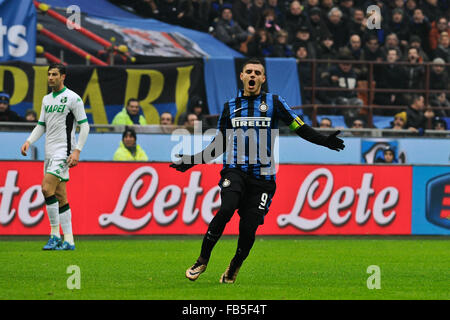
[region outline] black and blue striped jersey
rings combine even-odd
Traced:
[[[218,122],[218,129],[227,143],[226,150],[224,154],[223,163],[223,168],[236,168],[241,170],[256,178],[266,180],[275,180],[274,147],[275,138],[278,133],[278,122],[280,119],[294,131],[305,124],[294,112],[285,101],[282,97],[274,94],[263,92],[256,96],[243,96],[241,90],[238,96],[226,102]]]

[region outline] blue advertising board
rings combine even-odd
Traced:
[[[412,234],[421,235],[450,235],[450,166],[413,166],[412,215]]]
[[[15,60],[23,61],[33,63],[35,62],[36,32],[36,11],[32,0],[0,0],[0,62]]]

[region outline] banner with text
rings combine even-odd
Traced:
[[[203,74],[203,59],[192,59],[192,60],[149,65],[102,67],[88,66],[68,66],[65,84],[83,98],[89,122],[97,124],[106,124],[111,123],[115,115],[122,110],[128,99],[136,97],[139,101],[148,124],[159,124],[159,115],[163,112],[170,112],[175,119],[186,110],[189,98],[195,95],[204,99],[205,93]],[[43,96],[49,92],[47,84],[47,76],[48,66],[41,66],[18,62],[13,62],[0,65],[0,90],[8,92],[11,96],[10,104],[12,109],[23,116],[27,108],[34,108],[39,115]]]
[[[35,60],[36,32],[36,11],[32,0],[2,0],[0,3],[0,62],[15,60],[31,62],[32,64]]]
[[[220,189],[218,184],[221,165],[208,165],[198,166],[184,173],[180,173],[169,167],[169,163],[135,163],[85,162],[70,170],[70,181],[67,186],[69,201],[72,211],[74,233],[79,235],[134,234],[203,234],[220,206]],[[280,165],[277,177],[277,191],[263,225],[258,229],[258,234],[271,235],[339,234],[362,235],[411,234],[411,202],[412,166],[318,165]],[[2,161],[0,173],[0,235],[26,235],[49,234],[49,224],[40,187],[43,167],[42,162],[14,161]],[[239,217],[236,213],[225,230],[225,234],[238,234]]]

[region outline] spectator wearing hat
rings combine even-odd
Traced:
[[[387,27],[388,33],[395,33],[399,40],[401,48],[402,46],[402,51],[404,51],[406,47],[410,44],[408,43],[409,39],[409,17],[405,15],[404,10],[399,8],[395,8],[392,12],[391,18],[387,22]]]
[[[420,37],[416,35],[412,35],[409,42],[411,48],[416,48],[420,57],[420,62],[426,62],[430,61],[429,57],[425,51],[423,50]]]
[[[309,29],[308,26],[304,25],[300,26],[298,30],[296,30],[295,39],[294,37],[293,46],[297,44],[301,43],[306,46],[308,50],[308,54],[309,58],[313,59],[316,58],[316,54],[315,50],[316,50],[313,42],[311,39],[311,34]]]
[[[215,37],[219,40],[235,50],[240,51],[241,44],[246,41],[249,35],[237,22],[233,20],[233,13],[230,7],[226,6],[221,10],[221,16],[219,20],[216,25],[215,32]]]
[[[449,33],[445,32],[442,32],[439,37],[438,45],[437,47],[433,52],[433,57],[436,58],[442,58],[446,63],[450,63],[450,45],[449,47],[450,40]]]
[[[184,125],[187,120],[188,115],[191,114],[195,114],[196,118],[196,120],[201,121],[202,121],[204,116],[207,112],[207,108],[206,108],[204,100],[200,97],[196,95],[193,95],[188,103],[187,111],[181,114],[178,118],[178,125]]]
[[[435,58],[432,63],[432,66],[430,70],[430,73],[429,88],[435,90],[448,90],[449,88],[449,81],[448,74],[445,67],[445,61],[441,58]]]
[[[7,122],[21,122],[25,120],[15,112],[10,109],[10,95],[5,92],[0,92],[0,121]]]
[[[436,50],[436,49],[439,43],[440,34],[443,32],[447,32],[447,34],[450,34],[450,29],[448,25],[448,21],[446,17],[445,16],[441,16],[435,21],[431,24],[431,30],[429,35],[430,47],[431,51]]]
[[[376,163],[384,163],[391,164],[398,163],[398,160],[396,159],[394,147],[388,146],[383,149],[383,158],[378,157],[375,160]]]
[[[122,135],[122,139],[119,144],[119,148],[115,152],[113,158],[114,161],[148,161],[148,157],[144,150],[137,143],[137,138],[136,133],[134,129],[130,127],[126,127]]]
[[[308,12],[309,12],[309,17],[311,30],[311,41],[313,41],[313,43],[319,43],[321,39],[321,36],[325,34],[329,34],[329,31],[325,22],[323,18],[322,19],[322,14],[320,8],[315,6],[311,8]]]
[[[328,60],[333,60],[336,58],[337,54],[337,49],[336,51],[333,45],[334,43],[333,38],[331,34],[325,34],[321,36],[321,40],[316,49],[317,53],[317,59]],[[326,64],[324,63],[320,63],[322,64],[318,64],[318,68],[320,76],[320,78],[326,77],[328,73],[327,73],[331,65],[330,63]]]
[[[320,41],[317,45],[316,52],[317,50],[317,58],[320,59],[335,59],[337,55],[337,51],[334,47],[334,42],[333,37],[330,32],[327,34],[323,34]]]
[[[406,129],[407,117],[407,112],[406,114],[405,110],[394,115],[394,119],[391,123],[391,125],[390,129],[397,130],[404,130]]]

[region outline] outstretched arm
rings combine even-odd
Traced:
[[[332,150],[339,151],[345,149],[344,141],[336,136],[340,133],[340,129],[336,131],[330,135],[325,135],[317,131],[311,127],[306,124],[303,124],[295,130],[296,134],[302,138],[310,142],[327,147]]]
[[[274,94],[274,104],[276,108],[277,114],[289,127],[293,131],[302,138],[310,142],[327,147],[333,150],[338,151],[343,150],[345,146],[342,139],[338,138],[337,136],[340,132],[339,130],[330,135],[325,135],[317,131],[308,125],[304,123],[300,117],[296,115],[284,100],[284,99]]]
[[[180,154],[174,155],[181,160],[171,164],[170,166],[180,172],[184,172],[191,168],[197,164],[202,164],[206,163],[205,159],[211,158],[209,159],[212,160],[216,158],[225,152],[225,145],[219,143],[222,147],[217,148],[217,141],[222,137],[216,135],[212,141],[205,149],[198,153],[194,155],[188,155]]]
[[[203,164],[210,161],[204,161],[207,160],[212,160],[218,157],[225,152],[226,148],[227,138],[226,133],[226,129],[231,126],[230,117],[229,104],[225,103],[224,107],[218,121],[218,128],[216,135],[208,146],[202,151],[194,155],[185,155],[181,154],[175,155],[182,160],[172,164],[169,166],[183,173],[197,164]]]

